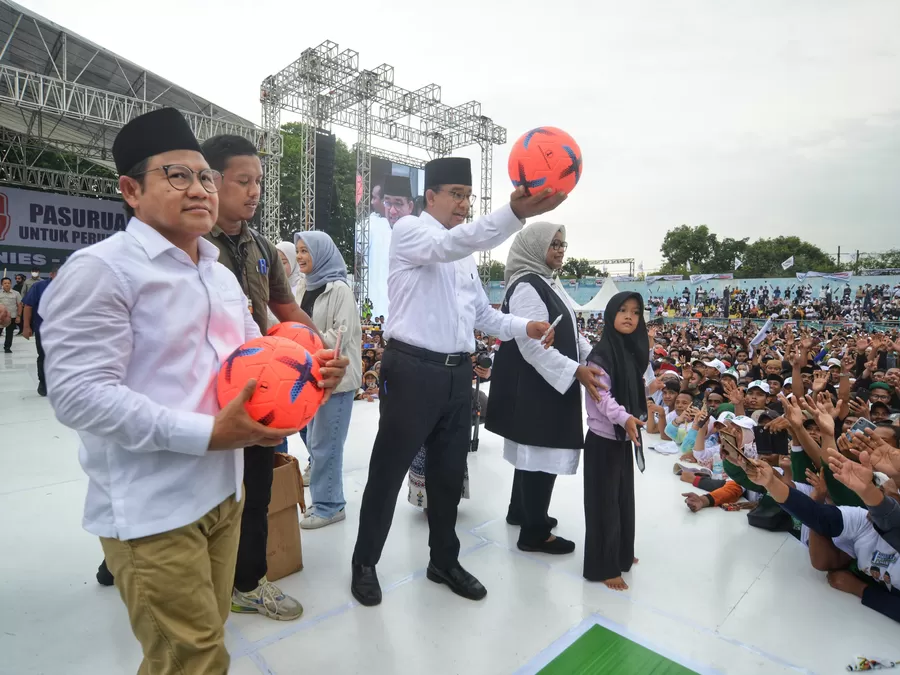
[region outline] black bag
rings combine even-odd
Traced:
[[[793,520],[789,514],[781,509],[780,505],[769,495],[765,495],[759,502],[756,508],[748,513],[748,522],[751,526],[770,531],[777,532],[789,532],[793,530]]]

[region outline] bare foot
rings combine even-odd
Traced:
[[[629,587],[622,577],[619,576],[614,578],[605,580],[602,582],[609,588],[613,590],[622,591],[628,590]]]
[[[695,473],[690,471],[683,471],[680,476],[680,480],[687,483],[692,484],[695,478]]]
[[[549,538],[547,539],[545,543],[549,543],[554,541],[555,539],[556,541],[556,536],[551,534]]]
[[[635,557],[633,557],[633,564],[638,564],[639,562],[639,558]]]
[[[864,581],[860,579],[850,572],[845,570],[837,570],[828,572],[827,579],[830,585],[834,588],[841,591],[855,595],[861,598],[867,585]]]

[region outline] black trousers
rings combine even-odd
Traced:
[[[361,505],[358,535],[353,558],[355,564],[374,566],[379,562],[391,525],[397,498],[406,473],[421,446],[427,446],[425,473],[428,497],[429,544],[432,562],[441,569],[457,565],[460,545],[455,532],[457,509],[461,496],[471,431],[472,365],[467,359],[459,366],[449,367],[409,355],[388,346],[383,355],[379,396],[380,421],[371,456],[367,483]]]
[[[551,534],[551,528],[548,519],[548,511],[557,474],[552,474],[536,471],[527,471],[516,469],[513,484],[513,493],[511,499],[511,508],[513,502],[518,502],[518,512],[521,516],[521,525],[519,543],[526,545],[537,545],[547,541]]]
[[[234,585],[239,591],[248,592],[257,588],[260,579],[266,575],[267,569],[266,555],[268,530],[268,506],[270,501],[273,476],[275,447],[252,446],[244,449],[244,508],[242,516]]]
[[[634,555],[635,519],[634,484],[634,465],[631,443],[603,438],[589,431],[585,441],[584,461],[585,550],[583,576],[590,581],[602,581],[614,578],[631,569]]]
[[[44,367],[45,353],[43,349],[39,330],[35,330],[34,334],[37,351],[37,371],[39,384],[46,386],[46,383],[44,371]]]
[[[15,315],[13,315],[10,323],[5,329],[4,350],[10,349],[13,341],[13,339],[17,326],[15,322]]]

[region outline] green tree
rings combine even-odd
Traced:
[[[334,180],[328,230],[349,268],[353,265],[355,222],[356,157],[342,140],[336,140]],[[302,187],[301,182],[305,126],[300,123],[289,123],[282,126],[283,144],[283,154],[281,162],[281,237],[287,241],[293,241],[293,233],[304,228],[301,220],[302,208]]]
[[[850,262],[842,265],[845,269],[857,272],[861,269],[900,268],[900,249],[891,249],[882,253],[862,255],[857,259],[856,253],[848,255]]]
[[[749,238],[745,238],[737,240],[732,238],[726,238],[721,241],[717,240],[716,235],[712,235],[714,240],[713,243],[713,256],[702,266],[702,270],[697,273],[724,273],[733,271],[735,258],[743,259],[747,250]]]
[[[567,278],[573,278],[580,279],[587,276],[600,276],[602,273],[585,258],[569,258],[562,266],[560,276]]]
[[[741,278],[756,277],[776,277],[793,274],[798,271],[819,271],[826,272],[839,271],[835,261],[823,250],[794,236],[760,239],[747,246],[743,258],[743,264],[738,273]],[[780,265],[793,254],[794,258],[794,267],[785,272]]]
[[[716,235],[710,232],[706,225],[694,226],[682,225],[667,232],[660,248],[664,261],[659,273],[664,274],[687,273],[687,263],[690,263],[692,272],[699,273],[705,269],[710,261],[716,257],[716,251],[719,243]],[[733,269],[729,265],[728,270]]]
[[[491,260],[489,270],[489,281],[502,281],[504,278],[505,268],[505,264],[497,260]],[[479,264],[479,276],[483,276],[484,268],[483,264]]]

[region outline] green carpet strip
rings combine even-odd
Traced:
[[[601,626],[595,625],[586,632],[541,671],[539,675],[695,675],[695,672]]]

